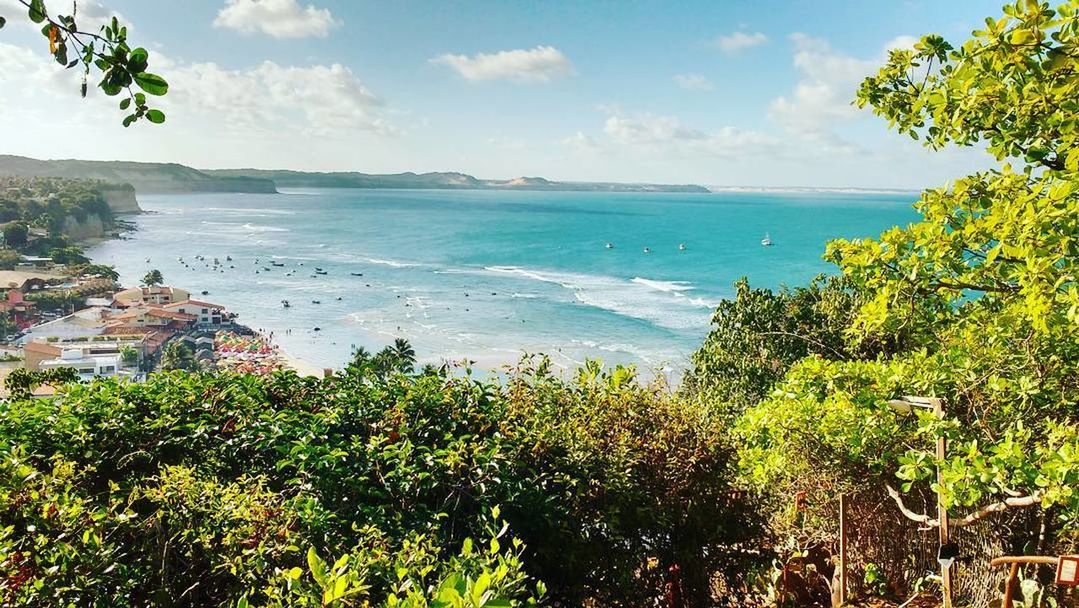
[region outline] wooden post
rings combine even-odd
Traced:
[[[943,546],[950,542],[950,529],[947,510],[944,506],[938,491],[939,545]],[[952,608],[952,583],[950,567],[941,566],[941,571],[943,608]],[[947,445],[947,439],[942,435],[937,439],[936,454],[937,462],[942,462],[946,459]],[[944,416],[942,399],[935,398],[930,400],[937,418],[943,420]],[[937,481],[938,485],[942,484],[941,467],[937,466]]]
[[[839,585],[838,594],[840,607],[846,604],[847,579],[847,537],[846,514],[846,498],[845,494],[840,494],[839,499]]]

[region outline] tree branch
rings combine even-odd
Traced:
[[[1010,508],[1019,508],[1033,506],[1039,504],[1041,500],[1041,492],[1035,492],[1027,496],[1013,496],[985,506],[963,517],[948,520],[951,527],[964,527],[975,523],[994,513],[1002,512]],[[889,484],[885,484],[888,493],[904,516],[915,522],[932,527],[940,527],[939,519],[934,519],[927,515],[914,512],[905,505],[899,492]]]

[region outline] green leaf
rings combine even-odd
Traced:
[[[162,124],[165,120],[165,114],[161,110],[153,109],[149,109],[146,114],[146,118],[152,123],[157,124]]]
[[[31,20],[35,23],[42,23],[46,18],[46,12],[43,0],[32,0],[30,4],[28,13]]]
[[[149,94],[158,96],[167,94],[168,88],[168,84],[162,77],[148,72],[139,72],[131,75],[135,82],[142,90]]]
[[[312,546],[307,553],[307,562],[310,570],[314,578],[321,588],[326,588],[327,584],[327,579],[326,564],[318,555]]]
[[[130,106],[131,100],[130,98],[125,98],[119,103],[119,107],[121,110],[125,110]]]

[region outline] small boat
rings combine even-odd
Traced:
[[[311,303],[314,304],[320,304],[320,300],[312,300]]]
[[[686,246],[684,243],[680,243],[679,245],[679,249],[680,251],[684,251],[686,250]]]
[[[315,267],[315,270],[316,272],[324,270],[320,267]]]
[[[363,276],[363,273],[353,272],[349,273],[353,276]]]
[[[226,261],[230,261],[231,263],[232,259],[231,256],[226,256]]]
[[[201,293],[201,295],[209,295],[209,291],[207,290],[203,290]]]
[[[608,241],[605,245],[605,248],[609,249],[613,249],[614,247],[613,243],[609,242]]]
[[[151,261],[151,259],[150,258],[146,258],[146,263],[150,263]]]
[[[283,262],[271,261],[271,265],[277,267],[283,267],[286,265]]]
[[[328,274],[327,271],[320,270],[316,270],[315,274],[318,275],[326,275]]]
[[[336,298],[337,301],[341,301],[343,298],[339,296],[339,297]]]
[[[267,271],[271,271],[271,268],[267,267],[263,267],[263,270],[269,272]]]
[[[761,245],[764,246],[770,246],[774,245],[768,233],[766,233],[764,237],[761,241]]]
[[[281,302],[283,307],[285,308],[289,308],[291,306],[288,300],[282,300]]]
[[[317,331],[315,332],[321,331],[321,328],[316,326],[316,327],[313,328],[313,331]]]
[[[651,251],[650,247],[644,247],[643,252],[643,253],[647,254],[651,253]]]

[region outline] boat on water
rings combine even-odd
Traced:
[[[613,249],[614,247],[613,243],[609,242],[608,241],[605,245],[605,248],[609,249]]]
[[[207,290],[203,290],[201,293],[201,295],[209,295],[209,291]]]
[[[271,261],[271,265],[277,267],[283,267],[286,265],[283,262]]]
[[[763,237],[761,241],[761,245],[766,247],[774,245],[768,233],[766,233],[764,237]]]
[[[316,270],[315,274],[318,275],[326,275],[329,273],[326,271],[320,270]]]
[[[680,243],[679,245],[679,249],[680,251],[684,251],[686,250],[686,246],[685,243]]]
[[[281,302],[283,307],[285,308],[289,308],[291,306],[289,301],[287,300],[282,300]]]
[[[319,304],[321,303],[320,300],[312,300],[311,303],[314,304]]]
[[[644,247],[643,249],[643,253],[647,254],[651,253],[651,248],[649,247]]]
[[[358,277],[363,276],[363,273],[353,272],[349,273],[353,276],[357,276]]]

